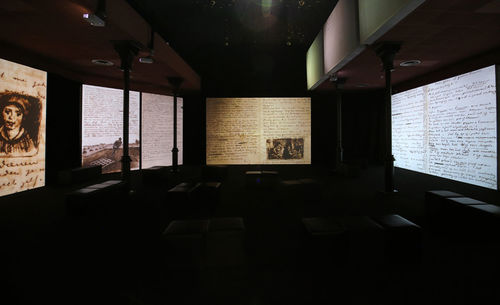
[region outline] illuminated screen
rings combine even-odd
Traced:
[[[174,98],[170,96],[142,93],[142,139],[141,152],[142,158],[142,168],[147,168],[155,166],[168,166],[172,165],[173,131],[173,108]],[[179,150],[178,157],[178,164],[182,164],[182,147],[183,149],[182,137],[183,115],[182,117],[183,102],[183,98],[177,98],[177,146]]]
[[[395,166],[432,175],[472,184],[492,189],[497,189],[497,124],[495,66],[491,66],[482,69],[450,78],[434,83],[397,94],[392,96],[392,147],[395,160]]]
[[[316,86],[321,79],[324,75],[324,64],[323,35],[322,29],[317,36],[308,50],[306,56],[307,87],[310,90],[315,88],[312,87]]]
[[[208,98],[206,104],[206,140],[207,144],[206,155],[207,164],[311,164],[311,107],[310,98]]]
[[[0,121],[0,196],[6,195],[30,189],[41,187],[45,185],[45,142],[46,126],[45,122],[47,73],[43,71],[8,61],[0,59],[0,108],[1,112]]]
[[[121,171],[121,158],[123,154],[123,90],[86,85],[82,85],[82,167],[101,165],[103,173],[108,173]],[[139,112],[140,96],[139,92],[130,91],[129,100],[129,153],[131,160],[131,169],[139,169],[140,150],[139,131]]]

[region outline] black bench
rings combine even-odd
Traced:
[[[238,217],[229,217],[225,218],[220,218],[189,220],[175,220],[171,222],[162,234],[163,238],[167,243],[166,253],[172,267],[176,269],[195,269],[200,268],[206,264],[210,266],[219,265],[229,266],[242,264],[245,262],[244,257],[244,238],[245,228],[243,219]]]
[[[422,248],[422,234],[420,226],[397,214],[389,214],[391,215],[386,215],[374,217],[371,218],[384,228],[385,240],[385,258],[387,263],[391,264],[395,263],[410,264],[417,264],[421,262]]]
[[[156,187],[166,185],[168,184],[168,173],[169,167],[165,166],[153,166],[153,167],[142,169],[142,182],[144,186],[144,187],[148,188],[149,187]]]
[[[447,217],[444,212],[445,201],[447,198],[464,197],[461,194],[445,190],[433,190],[425,192],[425,217],[426,227],[431,231],[438,233],[443,231],[447,227],[443,222],[443,217]]]
[[[302,222],[309,240],[306,251],[310,253],[307,259],[312,261],[315,260],[321,265],[329,265],[328,261],[335,260],[342,260],[351,262],[353,266],[372,266],[377,265],[382,261],[384,240],[383,227],[378,224],[366,216],[346,216],[342,217],[321,217],[303,218]]]
[[[250,188],[273,188],[279,185],[279,173],[276,171],[267,171],[245,171],[246,181],[246,186]]]

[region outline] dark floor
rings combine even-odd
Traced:
[[[245,187],[244,167],[230,167],[222,188],[220,200],[211,216],[216,217],[238,216],[243,218],[246,226],[244,254],[237,263],[230,266],[208,265],[202,260],[197,264],[177,264],[160,234],[174,216],[168,213],[167,185],[160,183],[155,187],[139,187],[128,202],[115,202],[112,214],[89,221],[70,219],[56,202],[64,202],[64,193],[59,189],[49,190],[37,199],[38,203],[27,203],[28,208],[2,216],[4,242],[0,249],[1,269],[2,304],[263,304],[500,304],[499,277],[499,246],[493,242],[468,240],[452,234],[432,234],[424,230],[423,252],[419,264],[408,258],[408,263],[386,263],[374,266],[359,258],[370,258],[371,253],[348,253],[341,247],[312,244],[300,220],[308,216],[340,216],[398,214],[423,225],[423,202],[417,198],[407,198],[405,194],[383,195],[383,168],[374,167],[341,174],[333,174],[325,169],[293,170],[280,171],[281,180],[313,177],[322,183],[319,191],[308,192],[284,187],[258,189]],[[196,180],[199,175],[194,171],[177,180]],[[206,217],[203,212],[193,211],[186,218]],[[49,215],[45,208],[50,201],[54,206]]]

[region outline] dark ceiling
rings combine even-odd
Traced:
[[[203,68],[203,53],[221,53],[230,50],[251,49],[255,50],[270,49],[292,48],[304,51],[308,48],[335,6],[337,0],[171,0],[167,1],[147,0],[127,0],[170,44],[197,70]]]
[[[279,92],[300,87],[305,92],[305,53],[338,1],[314,0],[177,0],[166,1],[145,0],[127,0],[153,26],[205,80],[205,89],[225,87],[221,94],[245,94],[244,88],[253,86],[254,94],[264,94],[271,90],[270,86],[278,86]],[[427,0],[412,13],[377,41],[402,41],[402,48],[395,58],[396,68],[393,75],[393,83],[399,84],[465,60],[486,54],[498,62],[500,42],[500,0]],[[338,73],[348,79],[345,88],[354,90],[380,88],[384,86],[383,72],[375,52],[369,47]],[[400,61],[418,59],[423,63],[415,67],[399,67]],[[334,86],[326,81],[316,90],[321,91],[333,90]]]
[[[131,89],[157,93],[172,93],[172,88],[166,77],[177,76],[185,79],[184,90],[202,93],[207,96],[307,96],[305,60],[306,51],[334,8],[337,0],[107,0],[108,22],[104,28],[91,27],[82,17],[83,13],[95,11],[101,0],[12,0],[0,2],[0,57],[56,73],[79,82],[121,88],[124,76],[119,68],[121,60],[111,44],[116,40],[140,40],[143,46],[139,56],[148,56],[151,28],[159,36],[155,40],[154,64],[148,65],[139,63],[138,57],[134,59],[131,84]],[[458,66],[470,68],[500,62],[500,0],[426,0],[421,6],[381,37],[378,41],[401,41],[403,46],[395,58],[396,68],[393,74],[393,83],[397,85],[420,79],[448,67]],[[353,90],[383,88],[384,82],[381,64],[369,45],[365,50],[339,71],[340,76],[348,78],[344,88]],[[398,67],[401,60],[420,59],[422,64],[415,67]],[[115,66],[103,67],[92,65],[91,59],[109,60]],[[335,87],[326,80],[316,91],[327,92]]]

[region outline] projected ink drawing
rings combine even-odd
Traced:
[[[274,97],[272,98],[207,98],[206,115],[207,128],[206,130],[207,148],[206,152],[207,164],[311,164],[311,98],[300,98]]]
[[[38,134],[40,129],[41,109],[41,103],[39,99],[35,97],[19,93],[7,91],[0,93],[0,108],[1,112],[0,121],[0,155],[6,157],[27,157],[35,155],[38,151],[38,142],[39,144]]]
[[[266,139],[267,155],[268,159],[278,159],[284,160],[299,159],[303,159],[304,155],[304,138],[287,138],[283,139]]]
[[[5,60],[0,59],[0,190],[0,196],[45,186],[45,104],[47,76],[46,72]]]

